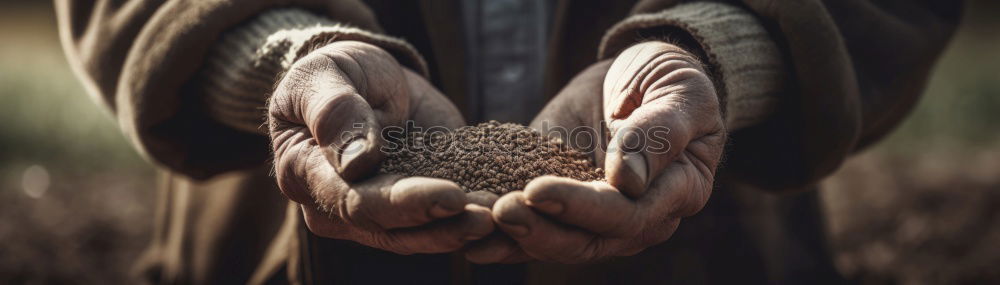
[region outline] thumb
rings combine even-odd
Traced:
[[[296,62],[282,80],[275,92],[272,108],[286,108],[284,119],[305,126],[328,162],[346,182],[356,181],[374,172],[385,156],[379,149],[384,143],[379,134],[384,124],[398,124],[405,115],[409,97],[402,85],[391,82],[403,78],[403,71],[388,54],[380,54],[377,49],[356,44],[345,43],[331,45],[311,53]]]
[[[608,183],[629,197],[638,198],[645,192],[649,185],[686,147],[692,136],[690,125],[680,113],[668,106],[647,105],[635,111],[629,119],[614,121],[609,128],[612,135],[605,159],[605,166]]]
[[[660,42],[645,42],[633,46],[625,50],[615,59],[604,81],[604,116],[612,136],[608,148],[605,164],[608,182],[628,196],[636,198],[643,194],[649,185],[685,148],[690,140],[709,130],[718,112],[718,103],[711,82],[694,56],[678,47]]]
[[[313,122],[309,127],[327,160],[345,181],[356,181],[370,174],[375,171],[384,158],[384,154],[379,150],[384,143],[380,136],[381,125],[376,119],[374,112],[368,104],[356,94],[352,94],[341,100],[336,100],[325,106],[315,106],[324,110]]]

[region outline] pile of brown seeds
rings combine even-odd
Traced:
[[[571,178],[583,181],[604,180],[603,169],[594,167],[588,155],[575,149],[565,147],[559,139],[544,137],[537,131],[521,125],[490,121],[476,126],[466,126],[450,132],[429,132],[413,131],[406,133],[404,138],[390,139],[390,148],[386,149],[387,157],[379,170],[383,173],[392,173],[410,176],[424,176],[445,179],[456,182],[466,191],[489,191],[501,195],[511,191],[523,189],[531,179],[546,175],[552,175]]]

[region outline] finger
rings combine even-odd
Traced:
[[[288,72],[279,84],[272,99],[270,108],[272,117],[292,124],[305,126],[309,134],[321,148],[324,155],[346,181],[353,181],[370,172],[383,157],[377,150],[378,142],[377,131],[380,127],[371,108],[349,80],[329,58],[316,59],[312,56],[302,59]]]
[[[516,263],[525,262],[531,259],[518,245],[515,241],[508,236],[502,233],[496,232],[483,239],[469,243],[466,247],[465,254],[466,259],[473,263],[480,264],[505,263]]]
[[[305,125],[329,161],[346,181],[355,181],[361,177],[371,173],[382,160],[383,154],[378,151],[380,145],[379,132],[383,125],[399,125],[407,114],[409,99],[401,68],[387,53],[371,45],[351,42],[338,42],[312,52],[295,63],[279,84],[271,101],[272,117],[296,124]]]
[[[348,224],[371,231],[379,231],[387,229],[417,226],[461,213],[467,202],[465,194],[458,185],[447,180],[423,177],[402,178],[397,175],[379,175],[350,186],[342,180],[325,158],[314,151],[312,155],[285,155],[277,156],[276,171],[279,188],[292,200],[307,206],[317,208],[328,215],[333,214],[343,218]]]
[[[492,208],[494,204],[499,198],[496,194],[486,191],[476,191],[465,194],[469,203],[476,204],[488,208]]]
[[[271,122],[271,137],[274,154],[274,162],[276,183],[283,194],[289,199],[298,203],[307,203],[313,200],[310,189],[306,180],[306,169],[317,167],[321,168],[325,165],[318,165],[314,162],[318,161],[323,164],[327,164],[320,150],[310,143],[311,138],[304,126]]]
[[[400,179],[396,176],[390,175],[380,175],[360,183],[347,194],[344,201],[346,212],[342,214],[352,224],[371,230],[380,230],[419,226],[435,220],[457,215],[466,207],[467,201],[465,194],[457,184],[447,180],[424,177],[411,177]]]
[[[631,46],[616,57],[608,71],[603,84],[604,119],[609,121],[628,117],[639,106],[656,98],[656,96],[649,96],[651,91],[683,81],[690,68],[700,72],[701,68],[696,57],[676,46],[662,42],[650,41]]]
[[[713,181],[710,174],[708,179],[701,178],[706,170],[702,170],[697,166],[703,163],[693,158],[690,152],[686,152],[678,158],[678,165],[669,167],[651,183],[649,191],[637,202],[650,216],[663,217],[685,217],[693,215],[702,209],[710,197],[713,187]]]
[[[612,138],[609,144],[605,164],[608,182],[633,199],[642,195],[653,177],[657,176],[687,145],[689,141],[700,136],[721,130],[722,122],[717,98],[710,80],[692,55],[674,46],[663,43],[651,42],[637,45],[625,51],[616,60],[611,69],[620,72],[620,76],[609,76],[605,82],[605,118],[608,122]]]
[[[421,227],[392,230],[386,233],[383,243],[387,243],[384,248],[389,248],[399,253],[405,254],[418,253],[441,253],[457,251],[470,241],[478,240],[493,232],[494,226],[489,209],[476,205],[471,204],[466,206],[463,214],[451,219]]]
[[[526,205],[523,193],[519,192],[512,192],[500,198],[495,205],[493,218],[499,228],[512,237],[529,256],[542,260],[564,263],[578,263],[588,261],[600,256],[602,248],[606,248],[605,240],[592,234],[552,222],[533,212],[531,208]]]
[[[349,187],[342,180],[313,141],[305,126],[283,122],[272,122],[271,127],[272,144],[274,148],[274,161],[276,181],[282,193],[291,200],[300,204],[316,206],[329,213],[342,201]]]
[[[678,112],[669,107],[648,105],[633,113],[629,119],[615,122],[610,128],[612,137],[609,143],[605,157],[605,170],[608,183],[629,197],[636,198],[640,197],[648,187],[651,177],[657,176],[687,144],[691,136],[687,125]]]
[[[602,236],[613,237],[631,237],[636,235],[642,230],[645,220],[636,203],[626,197],[606,183],[600,182],[583,182],[567,178],[547,176],[534,179],[525,188],[524,193],[528,206],[561,222],[582,228]]]
[[[720,116],[716,108],[705,108],[705,110],[692,110],[697,108],[664,103],[659,104],[653,103],[642,106],[627,119],[619,121],[612,131],[614,136],[609,144],[608,151],[605,157],[605,167],[608,183],[633,198],[639,198],[648,188],[650,183],[658,176],[685,151],[696,156],[694,162],[699,163],[698,167],[707,170],[706,174],[714,171],[721,156],[722,145],[725,137]],[[689,113],[702,112],[709,114],[704,117],[692,117]]]

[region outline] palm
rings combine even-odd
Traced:
[[[549,135],[560,136],[569,146],[591,150],[596,166],[604,166],[608,182],[585,182],[553,177],[541,177],[534,180],[521,192],[514,192],[501,198],[493,208],[494,220],[501,229],[511,235],[525,255],[538,259],[569,263],[584,262],[612,256],[631,255],[670,237],[683,217],[691,216],[703,207],[711,192],[716,167],[720,159],[725,139],[718,100],[711,82],[690,54],[674,46],[662,43],[648,42],[628,48],[613,62],[608,61],[595,64],[574,78],[538,116],[531,126]],[[648,131],[662,129],[662,141]],[[653,148],[655,142],[665,143],[661,149]],[[631,136],[633,130],[641,130],[640,135]]]
[[[275,174],[279,187],[287,197],[301,205],[306,226],[315,234],[324,237],[349,240],[396,253],[438,253],[455,251],[470,240],[478,239],[493,231],[489,209],[469,204],[466,195],[456,183],[440,179],[383,174],[374,175],[385,154],[381,151],[383,127],[402,126],[410,120],[419,127],[441,126],[451,128],[460,126],[463,122],[458,110],[423,78],[401,66],[384,50],[362,42],[341,41],[332,43],[314,51],[297,61],[281,80],[269,104],[270,128],[275,157]]]

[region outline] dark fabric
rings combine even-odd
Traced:
[[[263,165],[255,169],[231,172],[206,181],[199,181],[177,174],[161,173],[161,182],[158,186],[156,224],[150,246],[136,266],[142,278],[149,282],[161,284],[242,284],[247,282],[253,273],[261,267],[268,248],[274,242],[285,219],[285,211],[288,202],[281,194],[273,180],[269,175],[270,167]]]
[[[202,179],[230,170],[252,168],[264,162],[268,156],[268,142],[263,136],[240,132],[213,122],[197,109],[197,94],[190,81],[199,69],[208,50],[221,33],[270,8],[293,5],[307,8],[367,30],[380,31],[370,11],[359,2],[350,0],[334,1],[309,0],[207,1],[147,1],[141,2],[56,0],[56,8],[63,45],[70,62],[90,91],[115,112],[120,126],[141,152],[156,163],[181,174]]]
[[[613,258],[592,264],[572,265],[533,263],[528,266],[526,282],[530,284],[777,284],[837,284],[846,282],[835,271],[826,244],[816,191],[805,191],[795,194],[779,195],[717,179],[717,186],[704,209],[694,216],[683,219],[675,234],[666,242],[652,247],[634,256]],[[591,94],[580,98],[600,98],[604,68],[589,68],[559,92],[567,94]],[[590,118],[600,118],[598,113]]]
[[[947,43],[958,21],[962,1],[931,0],[919,1],[880,0],[874,1],[850,0],[804,1],[745,0],[741,1],[721,1],[743,6],[756,14],[784,51],[793,78],[777,114],[764,123],[733,132],[725,166],[729,171],[730,178],[768,190],[779,191],[795,191],[807,188],[835,170],[847,156],[883,136],[902,120],[913,106],[923,89],[933,64]],[[661,11],[683,1],[649,0],[639,2],[631,12],[638,14]],[[655,37],[671,31],[651,29],[626,38],[641,39]],[[629,42],[622,42],[611,49],[623,49]]]
[[[683,222],[675,238],[633,257],[584,266],[530,264],[523,276],[528,281],[573,281],[615,284],[644,281],[694,283],[825,283],[838,281],[825,249],[815,192],[776,196],[742,186],[785,191],[808,189],[835,169],[851,153],[883,136],[907,114],[921,93],[930,69],[957,24],[961,1],[947,0],[803,0],[797,1],[747,0],[733,3],[744,6],[757,15],[784,52],[793,81],[778,113],[766,123],[734,132],[719,180],[720,186],[703,212]],[[350,0],[86,1],[56,0],[59,26],[68,58],[88,89],[115,113],[121,127],[142,153],[174,174],[164,186],[166,193],[187,193],[180,205],[169,197],[160,208],[165,217],[187,217],[182,220],[158,220],[158,236],[169,236],[184,247],[165,246],[155,239],[151,255],[153,281],[196,283],[246,280],[251,261],[261,256],[268,230],[276,230],[269,217],[284,217],[284,208],[256,204],[284,203],[267,174],[267,139],[225,128],[199,113],[190,79],[201,65],[207,51],[218,35],[270,7],[302,6],[345,23],[403,38],[413,44],[429,62],[432,82],[461,107],[467,107],[464,38],[458,0],[391,1],[387,0],[354,1]],[[546,95],[551,96],[582,69],[596,62],[597,47],[606,30],[630,14],[662,11],[680,2],[672,0],[618,1],[556,0],[546,68]],[[400,256],[343,246],[340,241],[314,240],[324,245],[304,245],[312,260],[292,258],[310,269],[287,272],[323,272],[327,276],[353,278],[343,270],[353,269],[384,274],[380,277],[411,283],[422,282],[378,267],[383,263],[405,268],[429,268],[425,275],[435,280],[456,266],[440,256]],[[194,182],[236,169],[256,169],[238,174],[249,182],[233,183],[224,175],[205,182]],[[637,42],[658,34],[653,28],[630,38]],[[356,269],[366,263],[373,267]]]
[[[261,163],[267,158],[266,139],[232,130],[212,122],[194,108],[189,80],[199,67],[208,47],[219,34],[269,7],[297,5],[318,9],[336,20],[378,32],[385,25],[385,33],[411,41],[432,65],[432,80],[462,107],[465,101],[463,37],[459,4],[454,1],[369,1],[374,12],[357,1],[219,1],[203,2],[173,1],[122,4],[111,0],[97,2],[57,0],[62,38],[71,62],[89,88],[116,112],[120,124],[139,149],[155,161],[176,172],[198,178]],[[902,119],[920,95],[933,62],[944,47],[957,22],[961,1],[747,1],[743,4],[758,15],[784,49],[795,79],[777,116],[763,124],[734,132],[727,165],[734,178],[763,188],[792,190],[806,187],[835,170],[847,155],[882,136]],[[646,0],[632,6],[628,1],[557,1],[548,64],[546,90],[556,90],[573,75],[595,61],[597,44],[607,28],[631,13],[657,12],[677,3],[669,0]],[[636,34],[635,42],[648,38],[648,34]]]
[[[468,107],[479,116],[466,118],[472,123],[494,120],[528,125],[545,104],[542,87],[547,27],[551,17],[550,8],[547,1],[524,0],[463,1],[463,21],[467,35],[472,38],[465,46],[468,52],[470,65],[468,69],[470,86],[469,95],[476,102]]]

